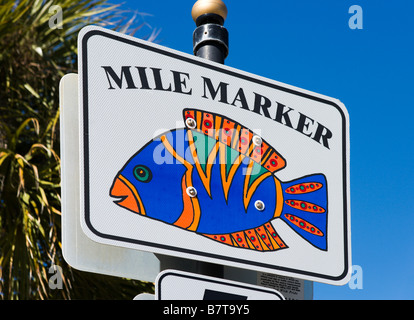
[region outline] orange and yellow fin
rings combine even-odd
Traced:
[[[287,246],[274,229],[270,222],[256,228],[246,230],[232,233],[228,234],[219,234],[215,235],[207,234],[202,234],[202,235],[219,242],[225,244],[235,247],[243,248],[258,251],[274,251],[282,249],[287,248]]]
[[[235,121],[226,117],[214,113],[210,113],[194,109],[183,109],[184,121],[190,118],[195,121],[195,125],[189,128],[215,139],[220,142],[237,151],[241,154],[249,157],[254,161],[262,166],[272,173],[278,171],[286,166],[286,162],[280,154],[264,140],[258,137],[254,132]]]

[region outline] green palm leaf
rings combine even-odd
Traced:
[[[82,27],[88,24],[102,25],[126,32],[134,32],[141,27],[135,25],[135,19],[124,18],[118,5],[109,5],[105,0],[91,1],[58,0],[54,1],[34,0],[6,1],[0,0],[0,299],[83,299],[100,298],[104,299],[123,298],[131,299],[141,291],[152,292],[153,284],[77,271],[68,266],[62,257],[61,238],[60,159],[59,154],[59,80],[65,73],[76,72],[77,60],[77,34]],[[62,290],[51,289],[49,269],[58,266],[62,269]],[[49,21],[56,12],[53,8],[62,9],[62,28],[50,28]],[[154,30],[151,39],[157,34]]]

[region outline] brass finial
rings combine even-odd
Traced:
[[[227,8],[223,1],[221,0],[198,0],[194,5],[192,9],[192,17],[195,22],[196,22],[197,18],[204,14],[210,14],[208,13],[216,14],[220,16],[225,20],[227,16]]]

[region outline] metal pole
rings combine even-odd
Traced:
[[[192,9],[192,16],[197,26],[193,34],[193,45],[194,55],[205,59],[223,64],[228,54],[228,32],[223,26],[225,20],[227,16],[227,9],[224,3],[220,0],[198,0],[194,5]],[[157,254],[157,257],[160,261],[160,270],[173,269],[191,272],[220,278],[224,278],[224,266],[216,264],[174,257]]]
[[[192,16],[197,26],[193,34],[193,47],[194,55],[223,64],[229,50],[229,38],[227,29],[223,27],[227,14],[227,9],[224,3],[220,0],[199,0],[194,5],[192,11]]]
[[[194,5],[192,9],[192,17],[197,27],[193,34],[193,51],[196,56],[212,61],[223,64],[229,52],[229,38],[227,29],[223,27],[227,14],[227,6],[220,0],[198,0]],[[224,276],[224,266],[205,262],[197,262],[197,269],[198,273],[223,278]]]

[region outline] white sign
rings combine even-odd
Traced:
[[[62,219],[62,249],[65,260],[73,267],[80,270],[153,282],[160,270],[160,261],[151,253],[115,246],[107,245],[93,241],[82,232],[80,221],[79,204],[79,138],[78,129],[79,123],[78,100],[78,74],[67,74],[60,80],[60,129],[61,137],[60,141],[61,151],[61,175]]]
[[[98,27],[86,27],[79,33],[80,145],[80,212],[82,229],[89,238],[100,243],[145,251],[335,284],[343,284],[348,281],[350,272],[349,149],[348,114],[342,103],[335,99],[251,74]]]
[[[155,298],[158,300],[284,300],[284,296],[275,290],[258,286],[227,280],[175,270],[165,270],[158,275],[155,285]]]

